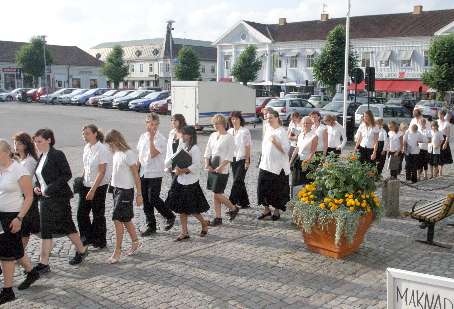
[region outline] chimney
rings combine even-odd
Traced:
[[[329,17],[329,14],[327,13],[322,13],[321,16],[321,21],[328,21]]]
[[[287,22],[286,18],[279,18],[279,25],[282,26],[287,24]]]
[[[416,15],[418,15],[422,13],[423,11],[423,6],[421,5],[415,5],[413,9],[413,13],[411,14]]]

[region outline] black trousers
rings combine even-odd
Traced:
[[[378,141],[377,156],[376,160],[377,164],[378,175],[381,175],[385,164],[386,158],[386,154],[382,154],[384,147],[384,141]]]
[[[340,150],[336,148],[328,147],[327,150],[327,154],[333,153],[337,155],[341,155],[341,150]]]
[[[141,181],[142,193],[144,209],[145,214],[148,227],[152,229],[156,229],[156,220],[154,211],[155,207],[161,215],[168,220],[175,218],[174,213],[166,207],[164,201],[160,198],[160,194],[162,181],[162,177],[158,178],[143,178],[142,176]]]
[[[419,154],[408,154],[410,155],[406,156],[406,163],[408,175],[409,180],[416,184],[417,181],[417,172],[419,163],[418,158],[419,160]]]
[[[106,245],[106,230],[105,203],[108,185],[104,185],[97,188],[93,200],[86,200],[86,196],[90,189],[90,188],[84,186],[80,195],[77,216],[77,220],[82,242],[86,245],[91,244],[103,247]],[[90,212],[92,212],[93,221],[90,220]]]
[[[237,161],[235,160],[231,163],[233,175],[233,182],[230,194],[229,199],[234,205],[243,206],[249,206],[250,202],[249,201],[248,195],[245,184],[245,177],[247,171],[245,167],[245,159]]]

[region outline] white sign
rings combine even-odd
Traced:
[[[409,309],[417,308],[422,309],[454,309],[454,279],[447,278],[407,271],[397,269],[387,268],[387,309],[394,309],[402,308]]]

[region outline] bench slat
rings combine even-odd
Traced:
[[[430,207],[439,203],[443,203],[445,201],[444,197],[443,199],[438,200],[430,202],[431,203],[424,204],[417,208],[415,208],[415,212],[426,208]]]
[[[438,212],[442,210],[444,208],[443,204],[439,204],[441,205],[434,205],[433,207],[425,209],[421,211],[416,211],[413,213],[420,215],[427,215],[434,212]]]

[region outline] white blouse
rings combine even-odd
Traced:
[[[331,148],[338,148],[343,149],[345,146],[347,141],[346,132],[342,125],[341,125],[336,121],[334,125],[332,126],[328,125],[327,127],[328,135],[328,147]]]
[[[113,163],[112,178],[111,183],[113,187],[125,189],[129,189],[134,188],[135,182],[133,174],[129,167],[137,163],[137,157],[135,153],[131,150],[127,150],[126,152],[116,151],[113,156]]]
[[[364,148],[373,148],[374,146],[376,134],[378,135],[380,130],[376,127],[371,127],[364,125],[359,132],[361,139],[361,141],[360,146]]]
[[[47,185],[43,177],[42,176],[42,170],[47,159],[48,152],[44,152],[46,153],[42,153],[40,160],[35,172],[36,177],[40,185],[40,189],[43,196],[47,188]]]
[[[318,137],[317,152],[321,152],[324,151],[324,133],[325,133],[327,129],[325,125],[324,124],[320,124],[316,129],[315,126],[312,126],[312,129],[314,132]]]
[[[443,134],[439,131],[435,132],[432,132],[432,136],[430,145],[429,146],[429,153],[434,154],[440,154],[441,152],[441,146],[444,139]]]
[[[419,154],[420,152],[419,143],[423,141],[424,141],[424,139],[423,135],[419,132],[413,132],[407,131],[404,136],[404,142],[406,145],[407,149],[406,150],[407,154]]]
[[[99,165],[106,164],[106,171],[104,177],[99,185],[102,186],[108,184],[110,180],[112,172],[112,154],[106,145],[98,141],[95,145],[91,145],[88,143],[85,145],[83,155],[84,177],[84,186],[90,188],[94,185],[97,175],[99,171]]]
[[[247,128],[243,127],[241,127],[237,130],[233,129],[235,128],[230,128],[227,133],[231,134],[234,138],[235,147],[233,156],[237,161],[239,160],[246,159],[246,147],[252,145],[252,140],[250,132]]]
[[[448,141],[450,138],[451,124],[451,123],[445,120],[441,121],[441,119],[439,119],[438,122],[439,128],[439,132],[440,132],[444,135],[448,137]]]
[[[217,132],[215,132],[210,135],[205,151],[204,158],[209,159],[210,157],[219,156],[220,158],[220,164],[226,160],[230,162],[223,168],[221,174],[229,174],[230,164],[233,160],[234,153],[235,147],[235,142],[233,136],[230,134],[220,134]]]
[[[389,139],[389,146],[388,150],[391,152],[397,152],[401,150],[401,144],[400,137],[402,136],[400,132],[389,131],[388,135]]]
[[[270,126],[266,131],[264,138],[262,142],[261,154],[261,158],[259,168],[278,175],[279,175],[283,169],[286,176],[290,173],[290,166],[289,162],[288,153],[290,146],[287,131],[283,127],[279,127],[275,129]],[[280,144],[281,144],[284,151],[284,153],[280,152],[276,146],[271,142],[273,135]]]
[[[0,212],[19,212],[22,206],[23,202],[23,198],[21,188],[19,182],[20,178],[24,176],[31,176],[27,169],[17,162],[13,161],[8,168],[0,171]]]
[[[150,133],[145,131],[140,137],[137,146],[138,155],[138,159],[140,163],[140,171],[139,176],[146,178],[161,178],[164,176],[165,162],[167,142],[164,136],[160,132],[156,132],[154,139],[155,148],[159,151],[158,155],[152,158],[150,155]]]
[[[313,139],[317,137],[317,135],[312,131],[311,131],[307,133],[302,132],[298,137],[297,146],[300,160],[306,160],[308,159],[311,152]]]
[[[30,155],[29,155],[23,160],[19,161],[20,164],[27,169],[30,174],[30,175],[34,175],[37,165],[37,160],[35,159]]]
[[[201,153],[200,149],[197,145],[193,145],[189,152],[192,158],[192,163],[188,168],[190,171],[190,173],[186,174],[179,175],[177,178],[178,183],[182,185],[189,185],[199,181],[199,177],[201,168]],[[180,148],[184,147],[184,149],[186,149],[186,145],[182,143],[179,147]]]
[[[428,151],[428,144],[429,144],[431,140],[432,134],[431,130],[426,126],[426,128],[421,128],[419,132],[421,133],[424,138],[423,142],[420,142],[419,145],[420,149]]]
[[[176,129],[172,129],[169,133],[168,139],[167,141],[166,154],[164,163],[166,169],[170,169],[172,165],[172,161],[171,159],[174,153],[172,147],[174,138],[175,138],[177,132]],[[183,144],[183,141],[181,137],[179,140],[179,146]]]
[[[296,134],[296,140],[290,140],[290,144],[292,147],[296,147],[297,145],[297,140],[300,133],[302,132],[303,128],[300,126],[296,124],[292,121],[291,121],[288,128],[288,133],[292,132],[295,136]]]

